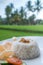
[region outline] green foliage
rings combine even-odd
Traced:
[[[10,18],[12,12],[13,4],[11,3],[10,5],[6,6],[5,11],[7,18],[8,25],[11,21]]]
[[[18,10],[18,9],[15,9],[14,6],[12,3],[10,3],[11,4],[6,6],[5,10],[6,18],[5,21],[6,21],[6,24],[10,24],[11,26],[12,24],[16,24],[16,25],[29,25],[30,24],[32,25],[33,24],[33,25],[36,24],[36,21],[34,19],[36,18],[36,15],[34,13],[37,10],[37,14],[43,8],[41,4],[41,0],[35,0],[34,4],[32,3],[32,0],[30,0],[27,2],[26,8],[22,6],[21,6],[21,8]],[[27,17],[27,8],[29,13],[32,12],[35,15],[32,15]],[[13,9],[14,9],[14,12],[13,12]],[[20,10],[20,11],[19,10]],[[29,15],[29,14],[28,14]],[[1,19],[0,20],[1,20]]]
[[[2,17],[0,15],[0,24],[2,24]]]
[[[43,9],[41,2],[41,0],[35,0],[34,4],[32,6],[32,1],[30,0],[27,2],[27,7],[29,11],[34,12],[37,10],[38,13],[41,9]]]
[[[35,20],[33,19],[35,19],[35,15],[34,14],[30,16],[29,19],[29,24],[35,24]]]
[[[13,17],[14,24],[15,22],[16,24],[20,22],[20,16],[17,8],[14,12]]]
[[[14,8],[13,3],[10,3],[10,7],[13,8]]]
[[[20,16],[22,20],[24,17],[24,12],[25,12],[23,7],[21,7],[20,12]]]
[[[29,11],[32,11],[33,6],[31,1],[29,0],[27,3],[27,7]]]
[[[7,6],[5,10],[7,18],[8,17],[9,17],[11,13],[12,10],[10,6]]]
[[[41,1],[42,0],[36,0],[35,3],[35,11],[36,9],[38,13],[42,8]]]
[[[25,21],[27,18],[27,13],[25,11],[24,15]]]

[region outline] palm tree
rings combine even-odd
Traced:
[[[24,15],[24,9],[25,8],[21,7],[20,12],[21,19],[23,19]]]
[[[14,15],[18,15],[18,10],[17,8],[14,12]]]
[[[24,15],[24,24],[27,24],[27,12],[25,10]]]
[[[34,10],[34,6],[32,5],[32,1],[30,0],[26,3],[28,4],[26,5],[29,12],[29,15],[31,11],[32,13],[36,10]],[[33,23],[32,19],[33,20],[32,16],[34,15],[32,15],[29,17],[28,24],[32,24]]]
[[[0,15],[0,24],[2,24],[2,17]]]
[[[20,23],[20,16],[17,8],[14,12],[14,20],[16,24]]]
[[[31,0],[29,0],[27,3],[26,7],[27,7],[29,11],[34,12],[33,6]]]
[[[41,4],[41,1],[40,0],[36,0],[35,3],[35,10],[37,10],[37,13],[43,8]]]
[[[6,14],[7,18],[7,21],[9,25],[9,18],[11,14],[11,12],[12,10],[10,6],[7,6],[5,9]]]
[[[30,16],[29,19],[29,24],[35,24],[34,18],[35,20],[35,15],[34,14]]]
[[[6,6],[5,11],[7,17],[7,21],[9,25],[10,19],[10,17],[12,12],[13,4],[9,4],[11,5]]]
[[[13,8],[14,8],[13,3],[10,3],[10,7]]]
[[[25,21],[27,18],[27,14],[28,13],[24,12]]]
[[[20,11],[19,14],[20,12],[21,24],[24,24],[25,20],[24,18],[26,15],[24,7],[21,7]]]

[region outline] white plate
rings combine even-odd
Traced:
[[[38,43],[40,50],[40,57],[34,59],[28,60],[24,60],[22,61],[26,62],[27,65],[43,65],[43,37],[39,36],[25,36],[25,38],[33,39],[34,40]],[[11,41],[11,39],[6,39],[9,41]],[[3,41],[0,41],[1,44]]]

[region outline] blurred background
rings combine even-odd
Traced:
[[[0,40],[2,40],[10,38],[16,36],[43,36],[43,0],[0,0]]]

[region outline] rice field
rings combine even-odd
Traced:
[[[7,28],[20,30],[28,30],[39,31],[43,31],[43,25],[0,25],[0,28]]]
[[[6,30],[2,30],[0,29],[0,41],[3,40],[16,36],[18,37],[21,36],[43,36],[43,33],[36,33],[28,32],[18,31]],[[39,31],[43,31],[43,25],[34,25],[24,26],[20,25],[22,26],[14,25],[0,25],[0,28],[7,28],[15,29],[19,30],[17,29],[22,30],[30,30]]]

